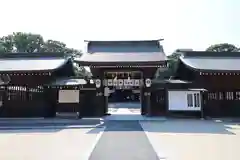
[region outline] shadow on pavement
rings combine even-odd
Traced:
[[[141,124],[143,128],[146,132],[150,132],[169,133],[174,133],[178,134],[179,133],[183,133],[188,134],[186,133],[199,134],[206,134],[204,133],[211,134],[224,134],[235,135],[235,134],[232,130],[234,129],[234,125],[238,125],[236,123],[216,122],[215,122],[211,120],[193,120],[189,119],[185,120],[179,119],[181,120],[176,119],[174,120],[168,120],[164,122],[160,123],[155,121],[156,122],[146,122],[142,121]]]
[[[64,129],[75,129],[90,128],[99,127],[97,126],[101,125],[101,119],[99,118],[97,119],[85,119],[87,120],[81,119],[77,120],[57,119],[48,119],[34,120],[28,119],[30,120],[0,120],[0,134],[3,133],[28,133],[41,132],[45,133],[50,132],[56,132],[60,131]]]
[[[239,125],[238,123],[216,122],[209,120],[193,120],[189,119],[185,120],[179,119],[180,120],[176,119],[175,120],[157,121],[137,121],[129,120],[131,121],[125,120],[123,121],[119,120],[113,121],[115,120],[106,121],[102,124],[92,129],[88,132],[86,133],[91,134],[95,134],[99,133],[98,127],[103,127],[108,129],[103,132],[133,132],[140,131],[133,128],[134,123],[139,122],[145,132],[167,133],[176,134],[182,134],[180,133],[187,134],[222,134],[235,135],[234,130],[240,130],[240,127],[236,127]]]

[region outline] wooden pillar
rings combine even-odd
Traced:
[[[150,98],[151,94],[149,87],[148,89],[147,87],[144,94],[146,95],[144,95],[145,97],[146,104],[147,116],[151,116],[152,115],[151,100],[151,96]]]
[[[150,90],[151,84],[151,79],[147,78],[145,78],[144,83],[145,89],[144,93],[145,101],[145,106],[147,115],[150,116],[152,115],[151,100],[151,96],[150,98],[151,94]]]
[[[203,96],[204,92],[205,91],[200,91],[200,96],[201,100],[200,98],[201,104],[200,102],[201,106],[201,119],[204,119],[205,118],[204,111],[205,105],[204,94]]]
[[[141,105],[141,115],[145,115],[146,113],[146,107],[145,103],[146,105],[146,100],[144,95],[145,91],[145,86],[142,86],[141,89],[141,94],[140,92],[141,99],[140,97]]]
[[[99,116],[103,116],[104,115],[106,110],[105,107],[105,101],[104,97],[105,99],[103,92],[104,91],[102,86],[98,88],[96,88],[96,96],[98,104],[97,103],[98,107],[97,111]]]

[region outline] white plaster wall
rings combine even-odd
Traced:
[[[200,111],[201,109],[201,107],[192,107],[188,107],[187,102],[187,94],[191,94],[198,93],[200,94],[200,91],[186,91],[182,90],[184,91],[168,91],[168,99],[169,103],[167,104],[169,104],[168,109],[171,111]],[[201,95],[200,97],[200,104],[201,102]],[[201,104],[199,105],[201,106]]]

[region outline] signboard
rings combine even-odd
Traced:
[[[61,103],[79,103],[79,97],[80,93],[79,90],[59,90],[58,97],[58,102]]]
[[[168,91],[168,101],[169,106],[168,107],[170,111],[201,111],[201,100],[200,91]]]

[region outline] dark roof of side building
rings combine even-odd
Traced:
[[[24,71],[40,71],[53,70],[57,69],[67,63],[69,59],[65,57],[64,53],[1,53],[0,56],[0,72],[5,72]]]
[[[182,56],[180,57],[180,61],[185,65],[190,68],[195,70],[208,71],[240,71],[240,52],[214,52],[194,51],[188,51],[186,52],[182,52]]]

